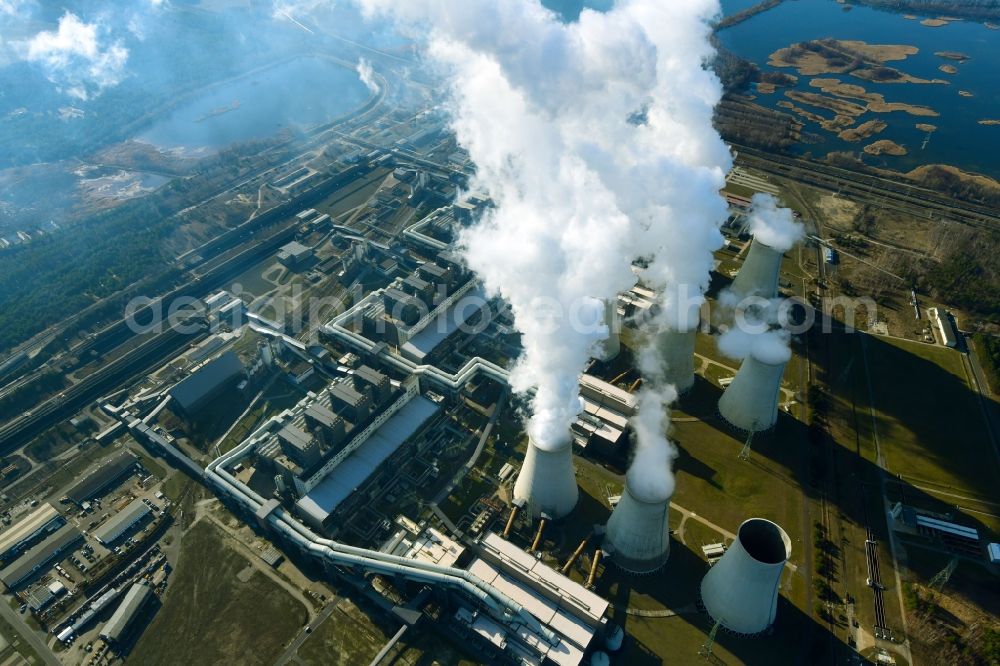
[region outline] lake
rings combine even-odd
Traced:
[[[972,21],[955,21],[941,27],[927,27],[898,13],[854,5],[849,11],[832,0],[787,0],[780,5],[719,33],[720,43],[738,55],[756,63],[764,71],[775,70],[798,75],[797,91],[819,92],[808,85],[812,76],[798,74],[791,68],[772,68],[766,64],[771,53],[794,43],[827,37],[843,40],[858,40],[874,44],[900,44],[918,47],[919,52],[901,61],[892,61],[887,64],[915,77],[947,80],[950,84],[873,83],[843,74],[824,74],[884,95],[886,101],[928,106],[940,113],[938,117],[919,118],[900,111],[889,113],[865,113],[856,124],[876,118],[889,123],[884,131],[858,143],[848,143],[804,118],[805,130],[824,139],[821,143],[797,146],[795,150],[821,156],[831,151],[860,151],[864,144],[887,138],[906,147],[908,156],[864,156],[869,163],[905,171],[928,162],[949,164],[1000,178],[1000,126],[978,125],[980,119],[1000,119],[1000,88],[997,65],[1000,60],[1000,32]],[[774,94],[757,96],[757,103],[786,112],[776,104],[786,98],[781,87]],[[938,51],[952,51],[967,54],[971,59],[961,64],[935,56]],[[725,10],[732,13],[748,6],[744,0],[723,0]],[[929,135],[915,127],[918,122],[936,125],[937,131]],[[946,74],[937,68],[950,63],[959,70],[954,74]],[[826,117],[833,115],[826,110],[804,107]],[[973,93],[973,97],[959,96],[960,89]]]
[[[361,106],[369,97],[369,91],[360,81],[356,72],[326,58],[303,56],[209,87],[186,100],[157,120],[136,139],[164,149],[181,149],[190,154],[210,153],[234,143],[270,137],[286,127],[306,127],[328,121]]]

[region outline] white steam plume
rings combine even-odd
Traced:
[[[667,438],[666,433],[669,423],[667,407],[676,397],[676,393],[670,390],[662,391],[643,389],[639,395],[639,408],[637,414],[630,420],[636,436],[636,448],[627,475],[627,482],[631,491],[641,499],[652,502],[665,501],[672,496],[674,489],[674,478],[671,471],[672,463],[678,453],[675,447]]]
[[[21,56],[24,60],[40,64],[51,81],[57,84],[64,93],[81,100],[85,100],[97,93],[120,82],[124,75],[129,52],[120,41],[109,42],[104,39],[107,30],[97,23],[87,23],[71,12],[65,12],[59,20],[56,31],[41,31],[29,40],[18,44]]]
[[[756,239],[775,250],[786,251],[804,236],[804,230],[802,225],[795,221],[791,209],[779,207],[777,201],[771,194],[754,194],[751,200],[750,227]]]
[[[578,322],[598,320],[599,300],[611,298],[634,283],[628,265],[634,256],[653,256],[647,279],[655,285],[692,284],[695,298],[702,299],[727,207],[718,194],[731,163],[729,151],[711,125],[712,112],[721,95],[720,83],[704,64],[711,55],[708,20],[718,13],[717,0],[623,0],[605,14],[584,10],[576,23],[564,24],[535,0],[461,2],[358,0],[368,14],[392,16],[426,44],[426,52],[450,82],[453,128],[477,166],[478,186],[488,191],[498,206],[462,238],[468,260],[491,290],[510,301],[525,351],[511,378],[515,390],[537,387],[529,431],[538,446],[551,447],[566,443],[570,423],[579,410],[578,379],[595,341],[604,336],[603,327],[580,327]],[[660,391],[644,401],[638,422],[654,426],[638,428],[640,450],[657,449],[669,461],[662,404],[673,397]],[[672,482],[667,464],[661,476]]]
[[[736,359],[742,359],[749,355],[764,363],[773,364],[785,363],[791,358],[791,351],[789,346],[790,338],[790,333],[783,329],[775,329],[758,332],[747,331],[737,327],[733,327],[721,334],[717,340],[719,350],[728,357]]]
[[[361,81],[372,94],[378,93],[379,87],[375,79],[373,67],[369,61],[362,57],[357,61],[356,70]]]

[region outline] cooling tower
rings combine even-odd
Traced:
[[[753,635],[765,631],[775,620],[779,584],[784,565],[790,553],[791,545],[789,537],[781,527],[771,521],[753,517],[741,524],[735,540],[717,563],[713,565],[701,582],[702,601],[709,615],[724,628],[736,634]]]
[[[774,249],[755,238],[752,242],[744,262],[730,287],[731,291],[742,298],[753,295],[769,299],[777,296],[779,273],[783,252]]]
[[[723,418],[732,425],[746,432],[756,432],[768,430],[776,424],[780,386],[785,363],[769,364],[748,355],[743,361],[738,372],[719,400],[718,409]]]
[[[653,572],[664,565],[669,555],[669,497],[661,500],[644,498],[632,490],[626,478],[626,485],[620,500],[609,519],[606,528],[604,547],[611,553],[612,560],[621,568],[632,573],[643,574]]]
[[[536,517],[543,513],[556,520],[570,513],[577,502],[578,492],[573,465],[571,440],[567,437],[566,444],[555,450],[542,449],[529,440],[525,459],[514,486],[514,503],[524,502],[531,516]]]
[[[608,326],[609,332],[608,337],[599,343],[598,358],[603,361],[608,361],[615,358],[620,353],[620,342],[619,325],[617,309],[617,298],[613,298],[605,302],[604,324]]]
[[[692,387],[695,381],[694,370],[694,353],[697,330],[679,331],[664,329],[657,334],[656,346],[659,351],[664,368],[666,382],[674,385],[679,395]]]

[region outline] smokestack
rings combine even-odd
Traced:
[[[604,361],[608,361],[614,359],[620,353],[620,344],[619,325],[617,309],[617,298],[605,300],[604,318],[603,321],[608,328],[608,337],[601,341],[599,344],[598,359]]]
[[[783,569],[792,549],[790,539],[783,529],[771,521],[759,518],[751,518],[740,525],[736,539],[717,563],[711,568],[702,581],[700,590],[703,604],[714,621],[733,633],[750,636],[761,633],[772,625],[775,618],[779,584]]]
[[[660,356],[663,368],[663,382],[674,386],[678,394],[684,393],[692,387],[695,379],[694,372],[694,353],[697,330],[683,331],[663,329],[657,334],[656,347]]]
[[[663,499],[644,497],[633,489],[626,477],[626,485],[620,500],[607,523],[605,541],[613,561],[621,568],[631,573],[644,574],[654,572],[665,564],[669,555],[669,497]]]
[[[731,291],[739,297],[757,296],[767,299],[775,298],[777,293],[779,274],[783,252],[766,245],[755,236],[743,264],[730,287]]]
[[[758,432],[767,430],[774,426],[777,420],[778,402],[781,381],[786,361],[771,363],[762,361],[749,353],[744,359],[734,379],[725,390],[718,403],[719,412],[725,420],[735,427],[747,432]]]
[[[578,491],[573,464],[571,440],[567,437],[566,443],[560,448],[549,450],[538,447],[530,438],[523,465],[514,486],[514,502],[526,504],[526,508],[532,517],[539,517],[543,512],[553,519],[561,518],[570,513],[575,506],[578,498]]]

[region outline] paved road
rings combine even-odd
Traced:
[[[6,599],[0,602],[0,615],[9,623],[14,627],[21,636],[32,648],[48,666],[63,666],[57,658],[35,631],[28,626],[23,620],[21,615],[7,604]]]
[[[305,641],[311,635],[311,631],[307,631],[305,627],[276,661],[274,666],[283,666],[288,663],[297,656],[298,650]],[[328,619],[332,613],[336,610],[338,599],[335,598],[330,600],[315,618],[308,623],[307,627],[316,628]]]

